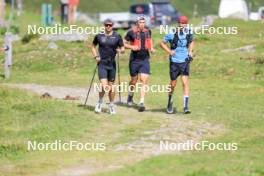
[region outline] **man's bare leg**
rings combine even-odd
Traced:
[[[142,88],[140,93],[140,97],[139,110],[141,112],[145,110],[144,103],[144,101],[146,93],[147,86],[149,75],[147,74],[141,73],[140,76],[140,81],[142,85]]]
[[[105,92],[106,88],[107,90],[107,86],[108,82],[107,79],[101,79],[100,82],[100,88],[101,90],[99,92],[99,99],[96,105],[95,110],[96,113],[100,113],[102,108],[103,99]]]
[[[109,81],[108,83],[109,89],[109,93],[108,93],[110,104],[112,102],[113,103],[114,102],[115,94],[115,90],[113,88],[114,82]]]

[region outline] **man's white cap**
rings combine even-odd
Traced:
[[[143,15],[137,17],[137,21],[144,20],[146,20],[146,17]]]

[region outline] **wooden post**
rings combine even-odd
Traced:
[[[5,34],[5,46],[9,47],[8,48],[8,50],[6,52],[6,59],[8,63],[9,66],[12,66],[13,63],[12,58],[12,33],[8,32]]]
[[[9,79],[10,77],[10,69],[8,64],[8,60],[6,59],[5,58],[4,67],[4,77],[5,79]]]
[[[11,67],[13,62],[12,59],[12,33],[8,32],[5,35],[5,48],[9,48],[7,49],[9,50],[5,51],[5,55],[4,70],[4,77],[5,79],[9,79],[10,77],[10,67]]]

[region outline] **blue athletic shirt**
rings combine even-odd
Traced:
[[[186,47],[187,43],[187,38],[186,40],[187,33],[180,31],[182,32],[178,32],[178,38],[179,38],[178,42],[177,47],[174,51],[175,51],[175,53],[172,57],[171,55],[171,62],[179,63],[183,63],[188,56],[188,48]],[[174,37],[175,33],[169,33],[164,37],[163,42],[166,43],[170,42],[171,43]],[[190,39],[192,42],[193,38],[193,34],[190,30]],[[186,27],[185,30],[188,30]]]

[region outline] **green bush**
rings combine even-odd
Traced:
[[[5,27],[1,27],[0,30],[0,35],[4,35],[6,33],[7,29]]]
[[[263,58],[259,57],[256,59],[256,64],[262,65],[263,63],[264,65],[264,56]]]
[[[20,30],[18,26],[12,25],[10,28],[10,32],[14,34],[19,34]]]
[[[28,43],[32,40],[39,37],[38,36],[37,34],[26,34],[26,36],[25,34],[21,40],[23,44],[27,44]]]
[[[20,30],[18,26],[14,25],[12,25],[9,30],[9,32],[11,32],[13,34],[19,34]],[[7,27],[4,27],[0,28],[0,35],[5,35],[5,34],[8,30],[7,31]]]

